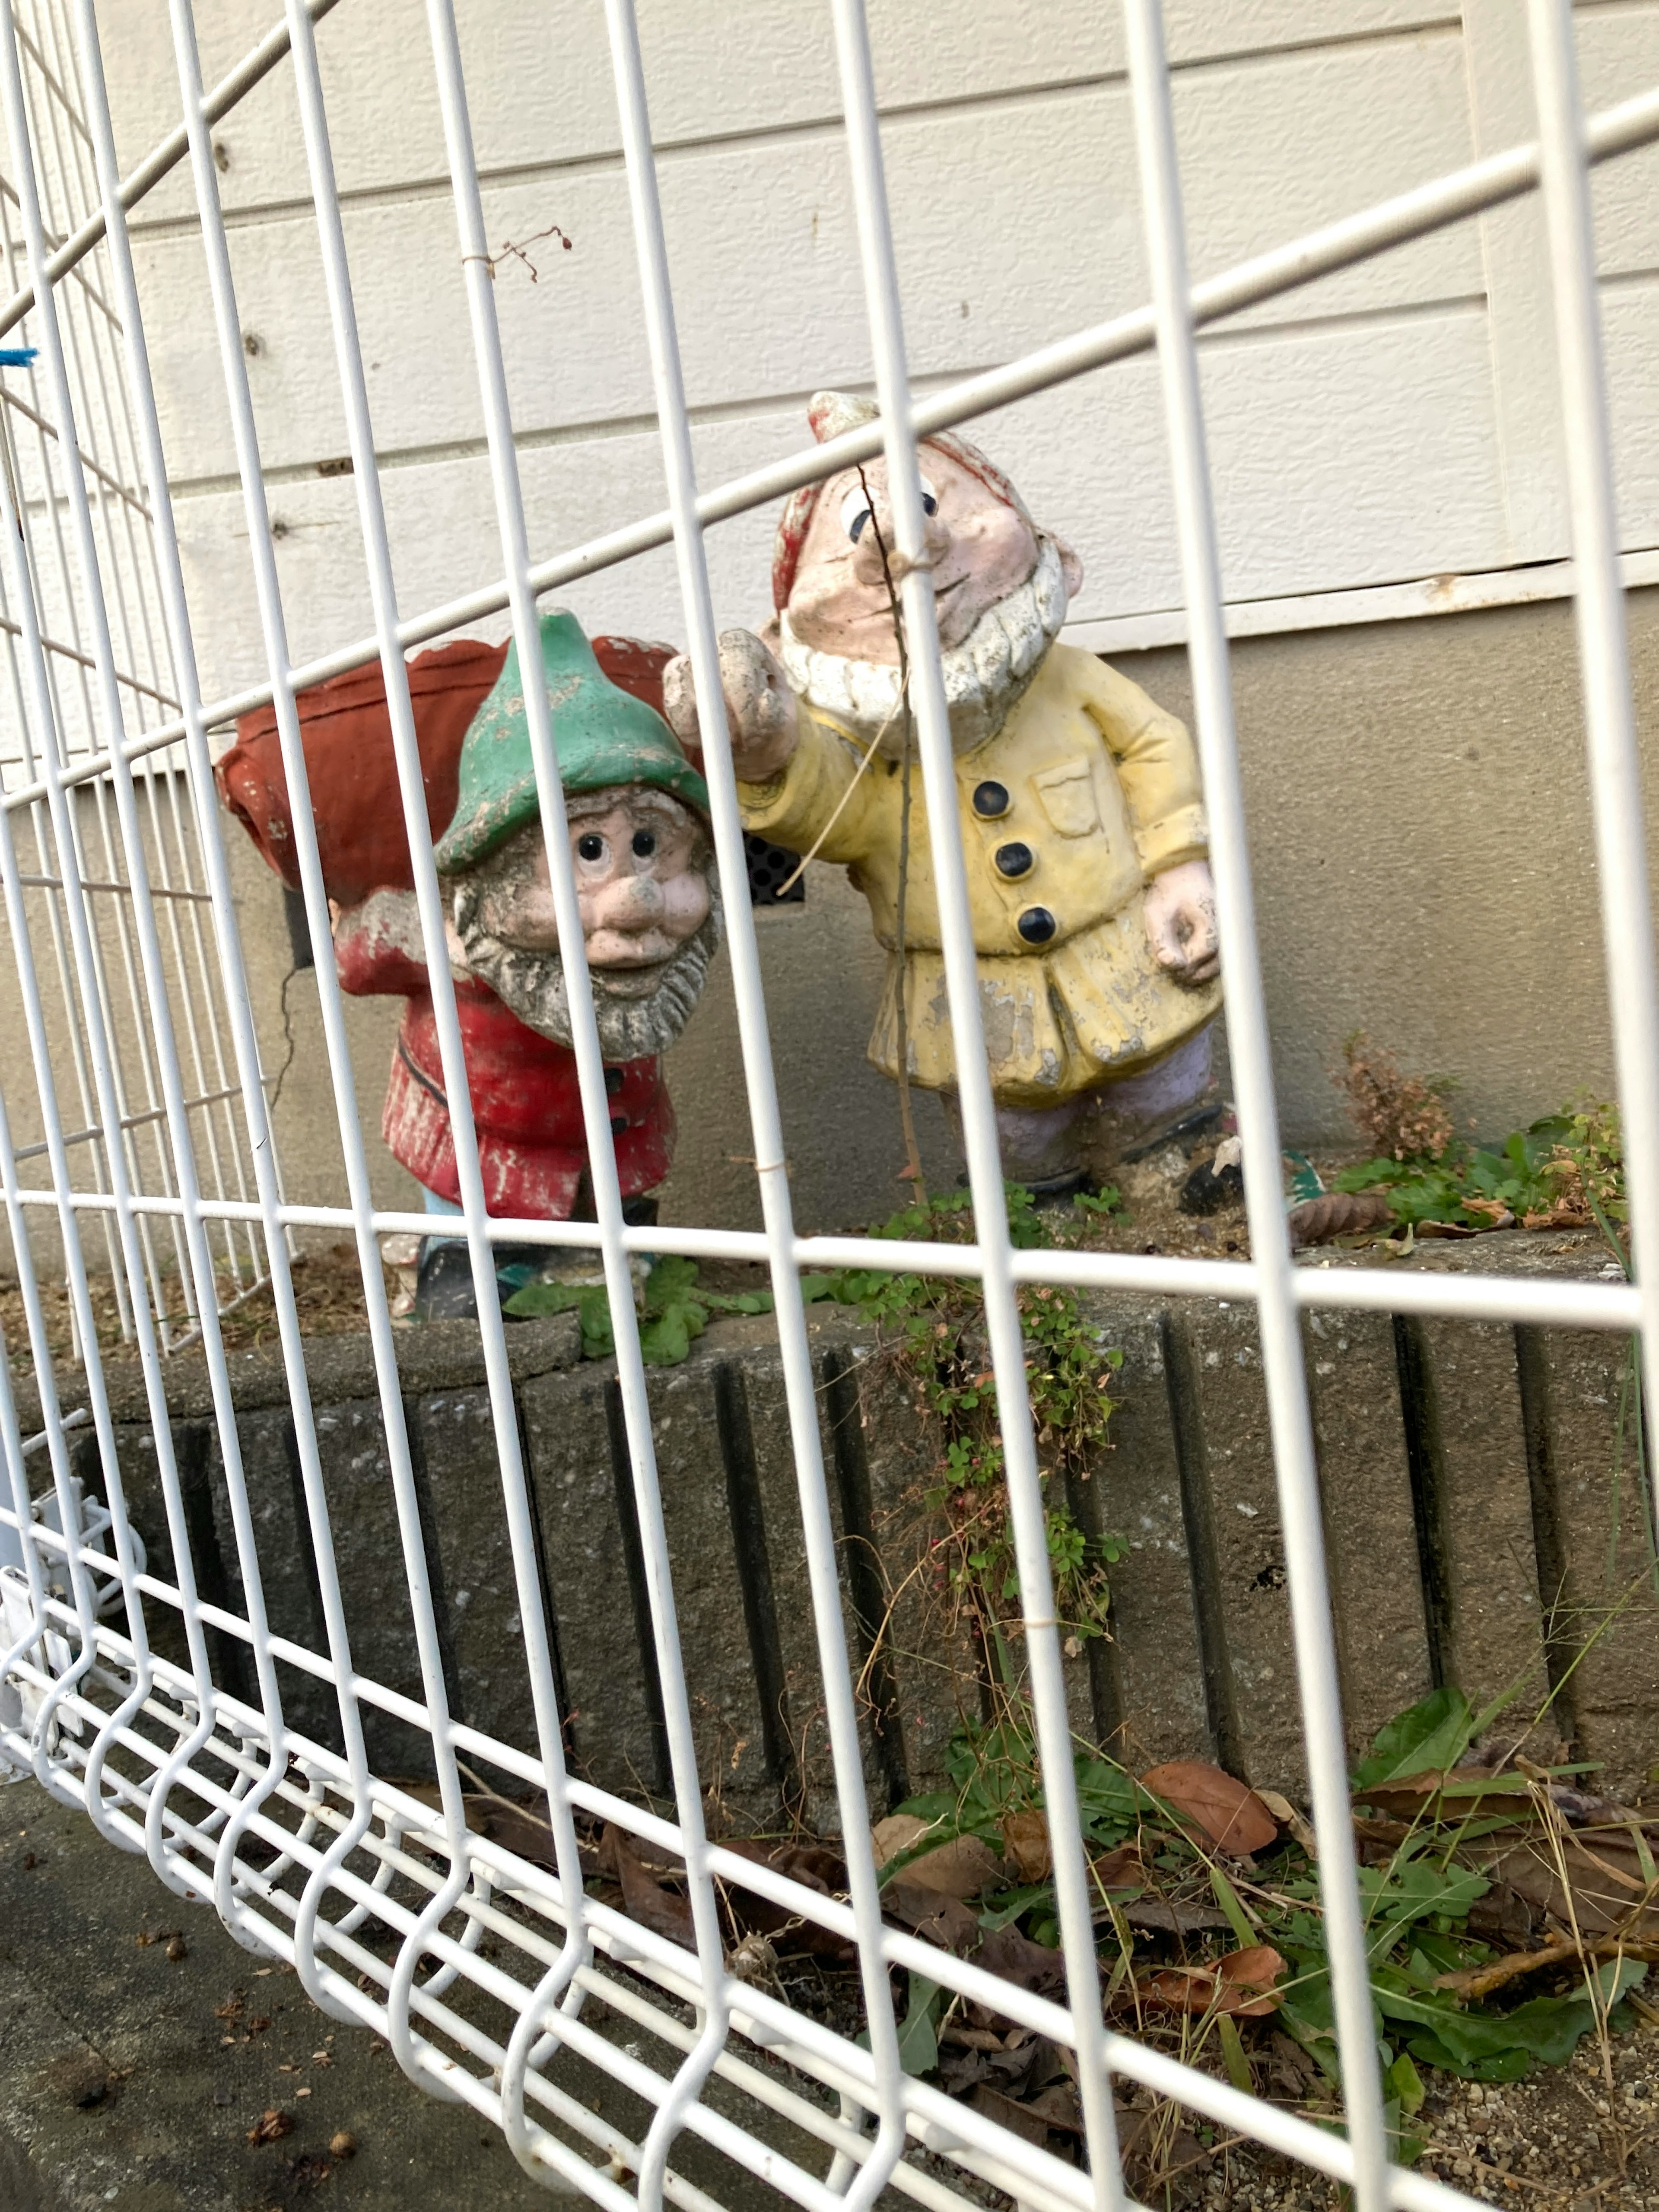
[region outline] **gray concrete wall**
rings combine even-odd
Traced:
[[[1583,1088],[1611,1089],[1609,1037],[1571,605],[1553,604],[1242,641],[1234,646],[1235,695],[1280,1106],[1287,1133],[1307,1139],[1347,1134],[1340,1100],[1327,1079],[1346,1035],[1359,1025],[1417,1070],[1444,1072],[1459,1080],[1458,1119],[1493,1137],[1554,1108]],[[1627,596],[1634,689],[1649,761],[1659,739],[1659,592]],[[1191,717],[1184,652],[1123,655],[1115,663],[1176,713]]]
[[[1659,1629],[1645,1513],[1620,1427],[1629,1349],[1613,1334],[1329,1311],[1308,1314],[1305,1336],[1349,1749],[1356,1757],[1389,1717],[1447,1682],[1476,1703],[1509,1696],[1517,1725],[1542,1711],[1616,1792],[1651,1765],[1659,1699]],[[1111,1572],[1111,1632],[1064,1662],[1073,1727],[1135,1766],[1196,1754],[1295,1796],[1305,1784],[1285,1561],[1255,1318],[1245,1305],[1086,1296],[1086,1316],[1122,1354],[1107,1445],[1067,1488],[1079,1528],[1128,1543]],[[655,1452],[690,1711],[705,1786],[734,1821],[770,1821],[786,1798],[827,1832],[837,1823],[792,1437],[773,1317],[715,1321],[682,1366],[650,1374]],[[931,1565],[940,1525],[926,1508],[945,1434],[922,1411],[904,1365],[855,1314],[819,1304],[808,1317],[830,1515],[842,1557],[844,1628],[860,1673],[866,1779],[878,1805],[944,1784],[951,1734],[980,1710],[980,1661]],[[671,1784],[615,1363],[581,1362],[568,1316],[515,1327],[508,1338],[563,1710],[578,1765],[604,1788],[666,1791]],[[456,1322],[398,1332],[400,1383],[452,1715],[495,1739],[526,1748],[534,1738],[524,1639],[477,1328]],[[367,1339],[318,1340],[307,1351],[320,1465],[356,1667],[393,1694],[420,1695],[410,1618],[394,1571],[400,1535]],[[235,1355],[230,1377],[272,1630],[317,1651],[322,1637],[282,1358],[272,1348]],[[235,1612],[243,1601],[221,1446],[202,1356],[187,1352],[166,1365],[168,1411],[204,1592]],[[106,1376],[124,1495],[160,1577],[172,1576],[150,1413],[137,1361],[112,1361]],[[1522,1278],[1592,1273],[1603,1263],[1598,1238],[1513,1231],[1390,1263],[1403,1275],[1488,1269]],[[429,1747],[371,1693],[364,1723],[380,1772],[423,1772]],[[292,1725],[331,1741],[334,1704],[320,1680],[283,1665],[283,1698]],[[244,1650],[215,1644],[225,1686],[251,1699]],[[155,1605],[152,1635],[162,1656],[180,1658],[177,1615]],[[102,1494],[109,1473],[89,1435],[76,1443],[79,1471]],[[25,1383],[20,1417],[32,1427],[39,1409]]]
[[[1234,683],[1283,1125],[1292,1139],[1340,1139],[1349,1133],[1328,1073],[1347,1032],[1361,1026],[1409,1066],[1456,1078],[1459,1118],[1493,1137],[1612,1079],[1571,606],[1559,604],[1239,641]],[[863,1057],[883,974],[864,903],[839,870],[813,866],[805,903],[759,915],[760,945],[798,1219],[815,1230],[884,1218],[904,1200],[896,1095]],[[288,1193],[300,1202],[340,1202],[345,1187],[313,973],[288,976],[292,958],[279,888],[240,836],[228,840],[254,1012],[270,1070],[289,1060],[275,1117]],[[757,1227],[750,1131],[727,957],[720,955],[702,1006],[668,1062],[680,1127],[678,1158],[663,1198],[667,1219]],[[398,1015],[396,1000],[348,1000],[346,1024],[377,1201],[417,1206],[418,1190],[379,1143],[380,1106]],[[1650,744],[1659,688],[1659,591],[1629,599],[1633,670]],[[1177,713],[1191,714],[1185,653],[1175,650],[1121,656],[1116,664]],[[918,1100],[925,1164],[941,1181],[953,1171],[936,1102]],[[29,1075],[19,1069],[7,1086],[17,1140],[37,1136]],[[0,1035],[21,1039],[11,960],[0,958]]]
[[[1410,1066],[1456,1079],[1458,1120],[1494,1137],[1612,1079],[1571,607],[1551,605],[1238,641],[1234,649],[1235,690],[1280,1112],[1292,1140],[1342,1139],[1351,1133],[1328,1074],[1347,1033],[1360,1026]],[[798,1218],[815,1229],[880,1218],[903,1201],[896,1096],[863,1058],[883,972],[863,902],[837,870],[813,866],[805,904],[760,915],[761,945]],[[703,1005],[668,1064],[680,1125],[679,1155],[664,1198],[668,1218],[757,1226],[747,1119],[727,960],[722,955]],[[306,1049],[286,1085],[279,1130],[296,1195],[328,1150],[311,1132],[327,1106],[318,1055]],[[1659,704],[1659,591],[1629,598],[1636,692],[1651,746]],[[1120,655],[1115,664],[1178,714],[1192,713],[1184,651]],[[286,943],[274,892],[245,866],[240,872],[251,964]],[[379,1111],[374,1067],[390,1049],[392,1009],[355,1007],[362,1090]],[[948,1172],[943,1127],[933,1100],[922,1100],[923,1152],[932,1172]],[[268,1026],[280,960],[268,960],[257,1000]],[[306,1039],[313,983],[291,990]]]

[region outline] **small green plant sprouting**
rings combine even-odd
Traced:
[[[675,1365],[687,1359],[691,1341],[703,1334],[711,1313],[757,1315],[773,1310],[769,1292],[720,1293],[701,1285],[697,1262],[678,1255],[659,1260],[646,1280],[640,1328],[641,1356],[646,1365]],[[579,1315],[584,1358],[605,1358],[615,1353],[615,1335],[608,1292],[605,1284],[578,1285],[538,1281],[526,1285],[504,1304],[503,1311],[515,1319],[534,1318],[573,1310]]]
[[[1560,1990],[1515,2002],[1522,1984],[1502,1969],[1510,1953],[1477,1909],[1518,1851],[1548,1856],[1550,1785],[1582,1780],[1583,1768],[1463,1767],[1472,1745],[1503,1701],[1478,1714],[1461,1691],[1448,1686],[1388,1723],[1352,1776],[1356,1807],[1391,1815],[1361,1820],[1360,1887],[1395,2155],[1409,2163],[1421,2148],[1407,2126],[1423,2099],[1423,2064],[1480,2081],[1516,2081],[1537,2064],[1560,2065],[1602,2021],[1617,2032],[1635,2024],[1620,2005],[1649,1972],[1639,1936],[1610,1958],[1607,1944],[1587,1943],[1580,1958],[1555,1960]],[[1110,1864],[1120,1907],[1152,1901],[1163,1917],[1137,1916],[1142,1936],[1101,1896],[1102,1979],[1125,2001],[1172,1945],[1182,1965],[1200,1966],[1235,1946],[1269,1945],[1277,1956],[1271,2021],[1306,2053],[1308,2082],[1340,2091],[1324,1914],[1317,1869],[1298,1827],[1243,1859],[1212,1844],[1194,1820],[1119,1764],[1079,1745],[1073,1762],[1082,1836],[1097,1876]],[[1012,1694],[995,1722],[963,1722],[945,1755],[950,1785],[897,1808],[930,1823],[927,1832],[881,1870],[884,1885],[903,1874],[912,1859],[963,1834],[1004,1850],[1012,1820],[1046,1808],[1030,1708]],[[1016,1927],[1040,1946],[1059,1942],[1054,1884],[1047,1879],[988,1893],[975,1905],[982,1930]],[[1197,1939],[1163,1929],[1217,1929]],[[1217,2023],[1206,2014],[1198,2024],[1200,2039]],[[1218,1905],[1227,1928],[1205,1914]]]
[[[1340,1190],[1384,1189],[1395,1219],[1407,1225],[1430,1220],[1486,1230],[1509,1215],[1525,1228],[1596,1227],[1622,1256],[1626,1211],[1619,1117],[1613,1106],[1593,1103],[1534,1121],[1528,1129],[1513,1133],[1495,1150],[1453,1140],[1437,1155],[1372,1158],[1342,1170],[1331,1177],[1331,1188]]]
[[[967,1621],[994,1685],[1010,1670],[989,1663],[1017,1620],[1020,1596],[1004,1453],[981,1292],[972,1279],[854,1269],[802,1279],[805,1294],[854,1304],[882,1328],[924,1407],[943,1432],[936,1476],[922,1499],[933,1534],[930,1564],[935,1588]],[[1089,1480],[1115,1405],[1109,1391],[1122,1358],[1085,1318],[1074,1292],[1034,1284],[1018,1294],[1026,1352],[1025,1380],[1044,1489],[1047,1542],[1058,1613],[1073,1652],[1107,1631],[1110,1570],[1127,1552],[1121,1536],[1091,1535],[1078,1523],[1066,1492],[1073,1484]],[[871,1233],[894,1241],[967,1242],[975,1235],[970,1196],[958,1191],[908,1207]],[[1005,1190],[1011,1241],[1022,1250],[1058,1242],[1024,1187],[1009,1183]],[[1076,1202],[1074,1234],[1118,1203],[1115,1191]]]
[[[1490,1148],[1458,1139],[1445,1102],[1452,1088],[1449,1079],[1403,1074],[1394,1059],[1356,1031],[1345,1042],[1345,1065],[1334,1073],[1356,1126],[1374,1149],[1374,1156],[1334,1174],[1328,1187],[1341,1192],[1385,1192],[1394,1218],[1404,1227],[1431,1221],[1480,1231],[1511,1219],[1526,1229],[1596,1227],[1622,1261],[1626,1256],[1626,1201],[1620,1117],[1616,1107],[1591,1099],[1535,1121]]]
[[[922,1501],[931,1523],[932,1571],[987,1656],[1017,1617],[1019,1593],[1002,1447],[981,1291],[974,1280],[858,1268],[801,1278],[807,1301],[831,1299],[853,1306],[876,1325],[943,1436],[935,1478]],[[1076,1521],[1066,1492],[1072,1483],[1088,1480],[1114,1407],[1109,1389],[1122,1358],[1085,1319],[1074,1292],[1040,1284],[1019,1290],[1029,1400],[1042,1466],[1048,1545],[1060,1616],[1073,1649],[1105,1632],[1109,1596],[1108,1571],[1127,1551],[1122,1538],[1090,1535]],[[640,1342],[646,1365],[680,1364],[714,1313],[760,1314],[773,1310],[770,1292],[720,1293],[702,1286],[695,1261],[669,1256],[653,1266],[644,1289]],[[507,1299],[504,1310],[515,1319],[576,1311],[586,1358],[608,1358],[616,1346],[606,1286],[532,1281]],[[969,1243],[974,1234],[971,1198],[963,1191],[915,1203],[870,1232],[880,1241]],[[1005,1187],[1010,1237],[1017,1249],[1059,1243],[1025,1188]],[[1076,1200],[1071,1239],[1118,1204],[1115,1190]]]

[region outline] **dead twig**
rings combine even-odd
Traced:
[[[538,270],[531,260],[526,249],[544,239],[556,238],[564,251],[573,250],[574,240],[555,222],[520,243],[505,241],[492,258],[490,272],[493,279],[497,262],[507,258],[517,258],[527,270],[532,284],[538,282]]]
[[[1586,1945],[1571,1935],[1559,1937],[1531,1952],[1512,1954],[1480,1966],[1450,1972],[1437,1977],[1434,1985],[1473,2002],[1516,1978],[1571,1960],[1604,1960],[1620,1957],[1659,1961],[1659,1942],[1638,1943],[1614,1936],[1601,1938]]]

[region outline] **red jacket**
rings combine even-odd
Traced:
[[[468,977],[455,983],[457,1006],[488,1211],[493,1216],[568,1220],[575,1211],[587,1158],[574,1052],[527,1028],[483,982]],[[413,894],[382,891],[337,918],[334,952],[343,988],[352,994],[404,995],[406,1002],[386,1094],[381,1131],[388,1148],[424,1187],[454,1203],[459,1197],[452,1132],[427,971],[412,922]],[[664,1179],[672,1161],[676,1123],[657,1056],[606,1066],[611,1125],[622,1195],[626,1199],[648,1192]]]

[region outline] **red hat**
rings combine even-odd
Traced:
[[[802,549],[823,485],[822,480],[799,488],[789,497],[780,521],[775,545],[772,580],[774,607],[781,612],[787,605]],[[809,423],[817,443],[823,443],[877,419],[879,409],[869,398],[822,390],[812,396],[807,410]],[[950,431],[942,431],[928,435],[921,441],[947,454],[981,483],[997,499],[1031,521],[1024,503],[1006,476],[974,445]]]

